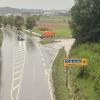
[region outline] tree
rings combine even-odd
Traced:
[[[18,29],[22,30],[21,29],[21,28],[24,24],[24,18],[20,16],[17,16],[15,19],[15,26],[19,28]]]
[[[2,16],[0,16],[0,29],[2,26]]]
[[[11,27],[15,25],[15,18],[12,14],[11,16],[8,16],[8,23]]]
[[[75,0],[75,4],[72,8],[71,10],[72,22],[71,26],[73,30],[73,36],[79,41],[85,42],[88,41],[97,42],[95,41],[100,41],[100,0]]]
[[[3,16],[3,18],[2,22],[5,28],[7,26],[8,22],[8,17],[7,16]]]
[[[28,16],[26,20],[26,29],[28,29],[32,30],[35,25],[36,25],[35,18],[34,16]]]

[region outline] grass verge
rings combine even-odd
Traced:
[[[30,32],[28,32],[24,30],[22,30],[26,35],[31,36],[35,36]]]
[[[0,28],[0,48],[2,45],[3,38],[3,34]]]
[[[68,88],[66,86],[65,79],[64,68],[63,61],[66,56],[66,54],[63,48],[59,51],[59,53],[56,58],[53,64],[53,74],[52,72],[53,79],[53,83],[55,92],[54,92],[56,99],[57,100],[69,100]]]
[[[44,45],[47,44],[56,42],[54,38],[45,38],[41,40],[40,43]]]
[[[79,100],[83,100],[82,97],[83,95],[85,99],[86,98],[85,100],[100,100],[100,43],[94,43],[88,44],[88,43],[86,44],[82,44],[74,46],[71,51],[71,57],[74,58],[86,58],[88,59],[88,63],[89,63],[87,67],[83,68],[79,68],[79,67],[72,68],[72,74],[75,78],[77,86],[77,90],[79,91],[76,92],[79,97],[80,98],[82,98]]]
[[[56,37],[59,38],[68,38],[72,37],[71,33],[72,33],[70,29],[71,28],[66,27],[68,28],[61,29],[57,29],[53,30],[56,34]]]

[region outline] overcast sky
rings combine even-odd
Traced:
[[[69,9],[73,6],[74,2],[74,0],[0,0],[0,7],[5,7],[5,6],[9,7],[20,8],[26,8],[31,9],[29,8],[36,9]]]

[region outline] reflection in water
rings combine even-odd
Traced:
[[[25,47],[25,41],[19,41],[19,45],[18,43],[19,48],[23,46]]]
[[[28,50],[32,50],[33,49],[35,45],[34,46],[33,38],[29,37],[27,37],[27,43],[26,41],[27,48]]]
[[[1,89],[1,79],[2,67],[2,60],[1,49],[0,50],[0,91]]]
[[[6,30],[4,30],[4,36],[7,37],[5,36],[9,37],[10,40],[12,37],[12,35],[10,31]]]

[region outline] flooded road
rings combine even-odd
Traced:
[[[9,30],[3,30],[4,34],[4,38],[2,47],[0,53],[0,100],[51,100],[50,92],[48,84],[48,77],[46,74],[46,63],[42,57],[41,49],[39,46],[37,41],[29,39],[26,38],[25,41],[21,42],[21,41],[19,42],[16,38],[16,37],[15,33]]]
[[[60,42],[56,42],[51,44],[41,45],[39,42],[39,38],[35,37],[31,38],[25,36],[27,35],[23,35],[24,41],[18,41],[16,33],[14,32],[10,29],[5,29],[3,30],[4,36],[3,44],[0,51],[0,100],[53,100],[53,97],[51,83],[52,79],[49,78],[51,78],[49,73],[52,66],[52,64],[55,58],[58,53],[60,48],[65,47],[66,52],[69,51],[70,48],[73,43],[74,40],[72,39],[68,39],[60,40]]]

